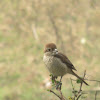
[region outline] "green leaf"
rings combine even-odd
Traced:
[[[54,83],[54,80],[52,80],[52,83]]]
[[[51,76],[52,76],[52,74],[48,75]]]
[[[48,88],[47,91],[50,91]]]
[[[78,78],[76,82],[78,83],[80,83],[83,82],[79,79]]]
[[[56,81],[56,83],[61,83],[58,81]]]

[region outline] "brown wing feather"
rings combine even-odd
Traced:
[[[63,54],[59,52],[59,53],[54,55],[55,57],[60,58],[62,62],[66,64],[70,69],[76,70],[74,66],[71,62],[68,58],[66,58],[68,57]]]

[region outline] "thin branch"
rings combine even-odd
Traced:
[[[83,90],[82,89],[83,82],[81,82],[79,93]],[[86,69],[84,72],[83,80],[84,80],[86,73]]]
[[[63,96],[61,90],[59,88],[60,95],[61,93],[61,98],[63,98]]]
[[[61,100],[66,100],[62,93],[62,92],[59,88],[59,91],[61,96]]]
[[[74,100],[79,100],[79,99],[83,94],[87,94],[85,93],[84,93],[82,89],[83,84],[82,80],[78,91],[76,91],[74,85],[73,86],[73,81],[77,81],[76,80],[69,78],[71,79],[71,83],[73,91],[74,96],[73,99]],[[56,94],[54,91],[50,90],[50,92],[54,94],[56,96],[61,100],[67,100],[62,93],[61,89],[60,88],[56,90],[59,91],[60,95]],[[86,71],[87,70],[84,71],[83,80],[86,80],[88,79],[85,79]],[[97,92],[96,90],[95,96],[95,100],[97,100]],[[57,84],[57,82],[54,78],[54,82],[56,86]],[[89,81],[93,81],[100,82],[100,81],[96,80],[88,80]]]
[[[61,48],[64,48],[61,50],[65,51],[62,38],[59,33],[59,29],[56,24],[56,21],[54,20],[55,18],[54,19],[52,12],[54,11],[52,9],[48,8],[47,9],[47,14],[52,25],[52,27],[54,31],[56,38],[56,42],[58,43],[59,41]]]
[[[61,100],[66,100],[62,93],[61,88],[62,88],[62,84],[61,86],[58,90],[61,96]],[[56,80],[54,80],[56,85],[57,85],[57,84]]]
[[[95,100],[98,100],[96,99],[97,97],[97,92],[96,90],[95,96]]]
[[[54,92],[55,91],[50,90],[50,92],[57,96],[60,100],[61,100],[61,97]]]
[[[35,25],[33,26],[32,24],[32,30],[34,37],[38,42],[39,40],[38,36]]]
[[[82,92],[82,88],[83,82],[81,82],[79,91],[77,97],[77,99],[75,100],[77,100],[81,97],[82,93],[80,92]],[[86,69],[84,72],[83,80],[84,80],[86,73]]]
[[[91,81],[100,82],[99,80],[91,80],[85,79],[83,80]]]
[[[72,86],[73,91],[75,91],[73,84],[72,79],[70,78]]]
[[[58,97],[59,97],[60,100],[66,100],[66,99],[63,95],[60,87],[59,89],[58,87],[57,91],[59,91],[59,92],[61,96],[60,96],[53,91],[51,89],[50,92],[52,92],[54,94]],[[58,82],[57,82],[55,78],[57,77],[53,77],[53,75],[51,79],[55,81],[54,82],[53,84],[57,85]],[[61,83],[61,78],[60,81]],[[61,84],[61,86],[62,86],[62,85]]]
[[[82,94],[81,94],[75,99],[78,100],[81,96]]]
[[[83,79],[89,81],[100,82],[99,80],[95,80]],[[77,80],[73,79],[71,80],[75,81]]]
[[[49,8],[47,14],[48,12],[48,16],[51,22],[52,26],[54,29],[57,41],[59,42],[58,39],[61,38],[59,34],[58,28],[57,28],[56,24],[52,15],[52,13],[50,9]]]
[[[73,92],[75,91],[73,83],[71,78],[70,78],[73,91]],[[76,94],[75,96],[75,92],[74,94],[74,100],[75,100]]]

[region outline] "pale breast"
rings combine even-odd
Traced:
[[[60,59],[53,56],[45,56],[44,54],[43,60],[46,66],[50,73],[51,73],[55,76],[62,76],[69,72],[69,68],[63,63],[62,63]]]

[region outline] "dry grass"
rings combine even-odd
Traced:
[[[43,1],[35,0],[29,0],[27,1],[23,0],[17,1],[19,0],[1,0],[0,3],[0,89],[1,93],[0,98],[2,100],[43,100],[45,99],[50,100],[55,99],[53,95],[49,94],[46,90],[43,84],[44,80],[48,78],[49,74],[45,68],[43,62],[42,63],[43,51],[44,45],[49,42],[54,42],[58,44],[58,48],[63,52],[68,55],[71,60],[78,70],[78,74],[81,75],[86,68],[88,74],[87,75],[89,79],[95,79],[100,80],[99,65],[100,67],[100,53],[99,55],[100,49],[100,27],[99,29],[100,23],[100,0],[75,0],[77,1],[71,0],[66,0],[62,1],[54,0],[53,1],[49,0],[41,0]],[[69,97],[72,95],[71,91],[71,87],[69,78],[64,77],[63,82],[64,86],[63,91],[65,95]],[[92,85],[86,89],[90,91],[100,86],[96,83],[90,82],[88,83]],[[50,18],[51,15],[57,29],[57,34],[53,24]],[[91,96],[95,97],[91,92],[87,100],[91,100]],[[35,29],[38,39],[36,37],[33,32]]]

